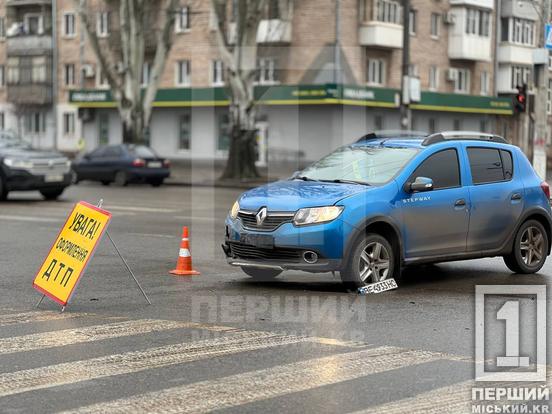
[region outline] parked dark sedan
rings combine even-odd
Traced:
[[[159,187],[170,174],[170,161],[159,157],[150,147],[139,145],[122,144],[118,145],[102,146],[73,162],[73,168],[76,182],[87,180],[99,181],[104,185],[114,183],[120,186],[124,186],[131,182],[144,182]]]

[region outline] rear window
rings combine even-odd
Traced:
[[[157,158],[157,156],[154,151],[150,148],[145,146],[129,146],[128,149],[131,154],[140,158]]]
[[[485,184],[503,181],[511,179],[513,175],[513,167],[512,156],[509,151],[490,148],[472,148],[467,149],[469,158],[473,184]]]

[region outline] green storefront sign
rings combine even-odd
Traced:
[[[400,95],[398,90],[386,88],[372,88],[354,85],[322,84],[324,85],[291,85],[257,86],[255,90],[255,98],[260,105],[346,105],[388,108],[398,108],[400,103]],[[507,98],[501,98],[470,95],[448,94],[429,92],[422,92],[421,102],[410,105],[412,109],[419,110],[508,115],[513,115],[512,102]],[[172,88],[159,90],[154,105],[156,107],[176,107],[227,106],[230,102],[225,88]],[[98,108],[115,106],[110,92],[105,90],[82,90],[70,92],[70,102],[80,107]]]

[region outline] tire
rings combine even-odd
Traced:
[[[40,192],[45,199],[48,200],[55,200],[59,198],[63,192],[64,192],[65,188],[55,188],[57,189],[40,190]]]
[[[396,253],[387,239],[377,234],[369,233],[359,240],[353,250],[345,267],[340,273],[341,278],[343,282],[348,288],[353,289],[365,286],[369,284],[395,277],[395,271]]]
[[[536,273],[542,268],[546,260],[548,254],[550,242],[545,229],[541,223],[535,220],[529,220],[522,224],[515,236],[513,250],[509,255],[504,256],[504,261],[507,267],[515,273],[526,274]]]
[[[128,177],[126,172],[124,171],[117,171],[114,178],[114,182],[117,186],[122,187],[127,186],[128,184]]]
[[[77,185],[80,181],[80,180],[77,173],[73,170],[71,172],[71,184]]]
[[[257,281],[272,281],[283,272],[281,270],[273,269],[258,268],[250,267],[241,267],[242,271],[246,274],[252,278]]]
[[[1,175],[0,178],[0,201],[4,201],[6,200],[8,196],[8,192],[5,181],[2,177]]]
[[[104,186],[109,186],[111,183],[111,181],[106,180],[102,180],[101,183]]]
[[[160,178],[162,179],[154,179],[150,181],[150,184],[154,187],[159,187],[163,184],[164,180],[164,179]]]

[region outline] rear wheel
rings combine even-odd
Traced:
[[[56,200],[63,193],[65,189],[63,188],[58,188],[54,189],[40,190],[40,192],[45,199],[48,200]]]
[[[380,235],[371,233],[360,239],[354,248],[344,269],[340,273],[343,283],[350,288],[356,288],[380,281],[386,280],[394,277],[395,269],[395,253],[389,241]]]
[[[0,175],[0,201],[3,201],[7,199],[8,193],[7,187],[4,179]]]
[[[274,279],[282,273],[282,271],[277,269],[270,269],[250,267],[241,267],[244,273],[245,273],[249,276],[255,280],[260,281],[270,281]]]
[[[114,181],[117,186],[123,187],[127,185],[128,183],[128,177],[126,172],[124,171],[117,171],[114,178]]]
[[[150,182],[150,184],[154,187],[159,187],[163,184],[164,180],[165,179],[159,178],[161,179],[152,179]]]
[[[111,183],[111,181],[106,180],[102,180],[101,183],[104,186],[109,186]]]
[[[547,234],[542,224],[535,220],[530,220],[522,224],[518,231],[514,240],[513,252],[508,255],[504,256],[504,260],[507,267],[515,273],[529,274],[538,272],[544,265],[548,252],[549,246],[549,242]]]

